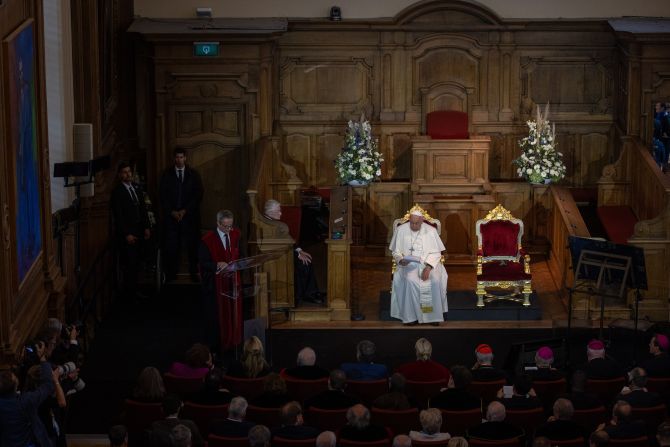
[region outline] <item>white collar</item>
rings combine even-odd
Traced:
[[[224,235],[227,235],[217,227],[216,229],[219,236],[222,241],[224,239]],[[230,236],[228,233],[228,238],[230,238]]]

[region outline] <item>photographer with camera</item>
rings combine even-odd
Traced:
[[[0,446],[31,446],[52,447],[52,443],[45,427],[38,414],[38,409],[43,402],[56,391],[60,377],[63,369],[57,368],[52,370],[51,364],[47,361],[47,350],[44,343],[39,342],[29,347],[38,360],[37,375],[39,379],[39,383],[34,390],[22,393],[18,393],[19,381],[13,371],[7,370],[0,372]]]

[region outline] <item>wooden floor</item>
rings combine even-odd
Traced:
[[[437,327],[425,325],[411,326],[404,326],[398,321],[379,321],[379,296],[381,291],[389,290],[391,285],[391,267],[389,259],[374,252],[370,255],[364,255],[365,249],[354,253],[352,265],[352,309],[366,316],[364,321],[297,322],[288,321],[273,325],[273,329],[335,328],[352,329],[388,328],[390,329],[401,328],[409,330],[416,329],[426,330],[490,328],[550,328],[564,325],[567,318],[567,308],[561,300],[558,287],[553,278],[546,260],[541,256],[535,256],[531,266],[533,281],[532,286],[538,297],[542,311],[542,320],[510,321],[452,321],[448,320]],[[448,278],[448,290],[474,290],[476,281],[476,271],[474,266],[447,266]]]

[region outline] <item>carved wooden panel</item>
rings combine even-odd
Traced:
[[[312,149],[312,143],[313,137],[299,133],[293,133],[286,136],[285,141],[285,161],[293,167],[296,171],[296,175],[306,184],[311,184],[310,180],[313,174],[312,169],[312,160],[314,156]]]
[[[579,146],[579,157],[578,174],[575,179],[575,184],[583,185],[584,184],[595,184],[602,175],[602,170],[609,162],[609,139],[607,134],[590,133],[592,134],[581,135],[578,140]]]
[[[411,150],[411,140],[409,134],[393,134],[386,137],[387,144],[383,153],[384,161],[383,166],[383,170],[386,174],[383,179],[404,180],[409,180],[411,175],[411,159],[412,155]]]
[[[366,231],[368,243],[383,245],[387,245],[390,241],[393,231],[392,226],[393,221],[402,216],[410,207],[409,197],[410,193],[409,187],[409,183],[374,183],[369,186],[368,216],[366,218]]]
[[[334,161],[343,146],[343,136],[336,134],[325,134],[317,138],[319,151],[317,157],[313,177],[316,181],[316,186],[337,184],[337,176],[334,167]]]
[[[437,212],[438,217],[442,223],[442,237],[450,260],[462,258],[471,259],[476,251],[476,245],[473,241],[475,222],[476,221],[472,204],[459,204],[452,203],[445,205],[441,204]]]

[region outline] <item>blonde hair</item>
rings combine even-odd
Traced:
[[[442,424],[442,418],[440,410],[435,408],[428,408],[430,409],[420,411],[420,422],[422,426],[424,432],[428,434],[434,434],[439,432]]]
[[[264,349],[261,341],[257,336],[253,336],[245,341],[241,361],[244,367],[247,376],[251,378],[258,377],[264,369],[268,368],[268,364],[264,357]]]
[[[417,360],[430,360],[432,353],[432,346],[430,342],[425,338],[421,338],[415,343],[415,348],[416,356]]]

